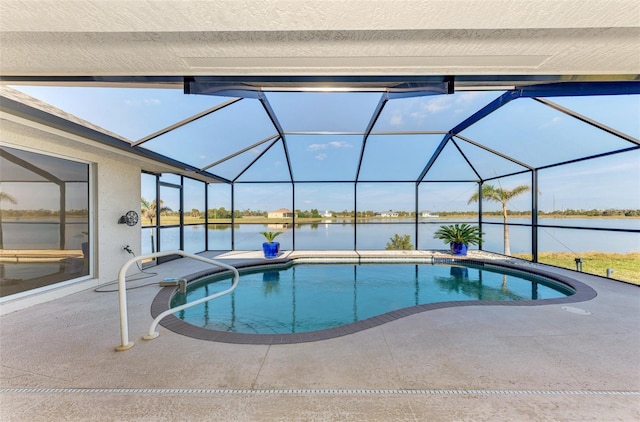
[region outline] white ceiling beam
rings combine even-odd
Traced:
[[[637,27],[640,22],[640,2],[633,0],[431,0],[427,1],[405,0],[131,0],[62,0],[50,1],[28,0],[1,0],[0,5],[1,32],[170,32],[281,31],[326,31],[460,29],[598,28]]]

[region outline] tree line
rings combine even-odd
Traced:
[[[31,209],[3,209],[2,214],[3,218],[18,218],[35,217],[39,218],[48,217],[58,217],[60,214],[60,210],[42,209],[33,210]],[[87,209],[72,209],[65,211],[65,216],[70,217],[74,217],[81,218],[83,217],[87,218],[89,214]]]
[[[545,211],[539,211],[538,216],[568,216],[611,217],[640,217],[640,209],[572,209],[568,208],[563,210]],[[523,184],[511,190],[504,189],[490,185],[483,185],[483,199],[502,204],[502,210],[494,211],[483,211],[483,215],[507,217],[507,204],[509,200],[526,192],[531,188]],[[230,211],[224,207],[208,209],[208,219],[215,219],[239,219],[243,217],[268,217],[268,211],[247,209]],[[360,218],[373,218],[380,215],[380,212],[372,210],[355,211],[346,209],[341,211],[331,210],[327,211],[335,218],[341,219]],[[143,218],[147,218],[152,225],[156,215],[156,205],[155,201],[150,202],[142,198],[142,210]],[[295,209],[296,217],[301,219],[310,218],[315,219],[323,217],[317,208],[307,210]],[[477,215],[477,211],[435,211],[440,217],[457,216],[466,216],[473,217]],[[397,211],[390,209],[389,212],[397,213],[398,218],[415,218],[416,211]],[[159,212],[163,215],[179,215],[179,212],[165,206],[161,200]],[[531,211],[508,210],[508,216],[531,216]],[[204,212],[193,208],[188,214],[192,217],[204,219]],[[478,194],[474,193],[469,199],[468,203],[478,202]]]
[[[561,210],[557,210],[549,212],[542,211],[538,213],[541,215],[551,215],[574,216],[583,216],[606,217],[616,216],[617,217],[640,217],[640,209],[603,209],[605,210],[595,209],[588,210],[580,209],[565,209]]]

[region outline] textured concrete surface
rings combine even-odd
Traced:
[[[459,421],[530,421],[631,421],[640,419],[640,288],[634,286],[583,274],[579,279],[598,291],[596,299],[571,305],[591,313],[585,316],[564,310],[561,304],[530,307],[486,306],[441,309],[417,314],[344,337],[317,342],[286,345],[237,345],[203,341],[178,335],[160,327],[161,336],[152,341],[140,340],[151,324],[150,305],[159,288],[156,283],[128,291],[130,338],[136,345],[124,353],[113,350],[120,342],[117,294],[86,291],[0,317],[0,420],[5,421],[132,421],[140,420],[315,421]],[[198,271],[204,263],[183,259],[149,269],[158,275],[129,283],[130,287],[142,286],[167,277]],[[228,257],[229,262],[253,257],[236,254]]]
[[[520,1],[486,0],[427,1],[405,0],[382,1],[378,0],[322,1],[312,0],[166,1],[140,0],[119,2],[117,8],[109,1],[43,1],[3,0],[0,4],[3,31],[0,71],[3,75],[222,75],[234,76],[279,75],[315,76],[320,75],[571,75],[633,75],[638,73],[638,19],[640,7],[635,0],[534,0]]]

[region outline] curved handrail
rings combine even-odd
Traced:
[[[179,250],[159,252],[133,257],[123,264],[118,274],[118,286],[120,315],[121,345],[116,348],[117,352],[127,350],[133,347],[134,343],[129,341],[128,334],[128,321],[125,279],[128,268],[134,263],[141,260],[171,255],[180,255],[215,265],[232,271],[234,275],[234,279],[231,287],[226,290],[168,310],[157,316],[152,323],[148,334],[142,338],[148,340],[155,338],[160,334],[155,330],[160,321],[168,315],[230,293],[236,288],[239,280],[239,274],[236,268],[232,266],[218,261],[193,254]]]

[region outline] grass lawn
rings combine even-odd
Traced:
[[[538,253],[538,262],[575,270],[576,268],[575,257],[583,258],[582,271],[588,273],[605,276],[608,268],[614,269],[611,278],[625,281],[640,285],[640,253],[638,252],[623,254],[596,252],[587,252],[579,254],[565,253]],[[519,258],[530,259],[530,256],[513,254]]]

